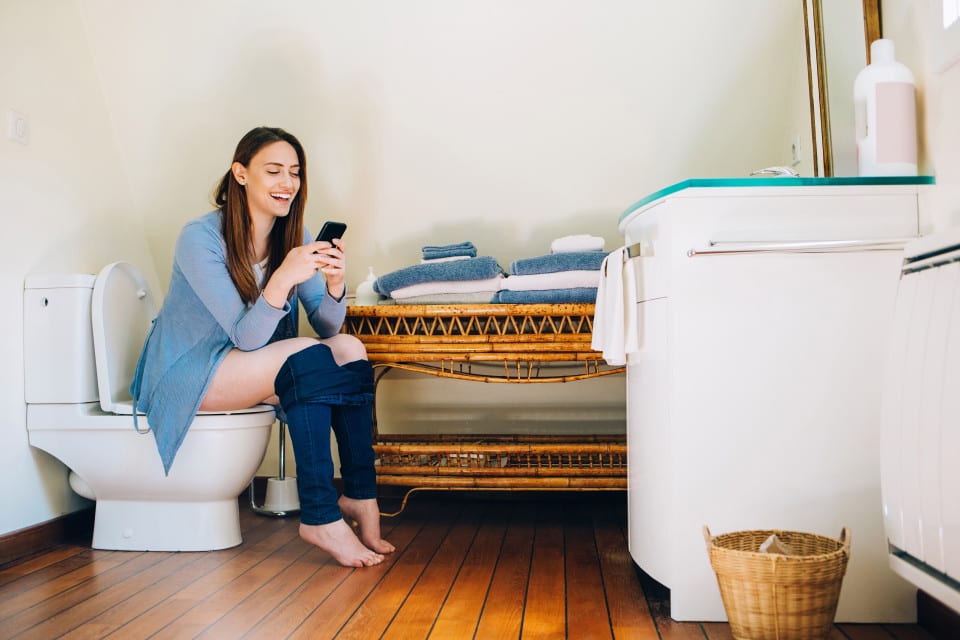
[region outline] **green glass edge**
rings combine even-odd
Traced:
[[[619,223],[635,211],[652,202],[685,189],[707,187],[757,187],[782,186],[786,187],[807,186],[853,186],[876,185],[927,185],[936,183],[934,176],[893,176],[861,177],[857,176],[845,177],[784,177],[703,178],[687,179],[651,193],[629,207],[619,216]]]

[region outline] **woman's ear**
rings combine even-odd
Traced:
[[[245,166],[238,162],[234,162],[231,167],[231,170],[237,182],[241,185],[245,186],[247,182],[247,170]]]

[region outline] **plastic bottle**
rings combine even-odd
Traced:
[[[355,305],[360,306],[366,306],[377,305],[379,298],[379,294],[373,288],[376,277],[372,267],[368,267],[368,274],[365,280],[357,286],[355,294]]]
[[[854,86],[855,122],[859,176],[872,176],[917,175],[917,150],[915,85],[913,75],[906,66],[896,61],[894,45],[890,39],[878,39],[871,44],[871,62],[857,75]]]

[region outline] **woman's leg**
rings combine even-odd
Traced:
[[[277,341],[254,351],[231,350],[219,367],[199,409],[206,411],[225,411],[252,407],[260,403],[277,404],[274,382],[279,370],[290,356],[319,343],[329,346],[335,361],[340,364],[367,358],[365,348],[357,338],[344,334],[338,334],[330,338],[322,339],[303,337]]]
[[[382,562],[383,556],[363,545],[344,522],[333,485],[333,472],[330,449],[331,408],[343,404],[366,405],[368,411],[372,398],[361,374],[352,363],[342,367],[336,362],[329,347],[319,344],[291,355],[281,367],[274,384],[280,405],[285,413],[297,460],[298,487],[301,495],[301,537],[331,553],[340,562],[348,566],[367,566]],[[368,444],[371,472],[373,472],[372,450]],[[375,475],[372,484],[375,493]],[[371,503],[376,504],[374,493]]]
[[[329,552],[337,561],[346,566],[368,566],[382,561],[382,555],[365,547],[341,517],[334,486],[329,434],[331,420],[329,404],[304,404],[287,411],[288,428],[295,451],[302,520],[299,534],[307,541]],[[276,378],[288,359],[304,350],[322,343],[328,346],[336,365],[366,358],[366,353],[362,343],[351,335],[340,334],[324,340],[304,337],[278,341],[255,351],[232,350],[220,365],[201,406],[202,410],[218,411],[250,407],[260,403],[279,404],[275,386]],[[350,512],[349,517],[360,520]]]
[[[300,536],[306,541],[328,552],[342,565],[355,567],[370,566],[382,562],[383,557],[380,553],[365,546],[343,519],[343,512],[338,502],[337,492],[333,484],[333,465],[330,449],[330,435],[331,411],[328,405],[316,403],[301,403],[290,407],[286,415],[289,434],[294,447],[297,472],[297,486],[301,510]]]
[[[379,508],[377,501],[375,462],[372,446],[372,404],[366,402],[358,404],[339,404],[331,407],[332,426],[336,436],[340,462],[340,469],[344,487],[343,495],[338,502],[340,509],[345,515],[359,523],[361,541],[370,548],[380,553],[392,553],[396,548],[381,537]],[[371,397],[374,391],[373,371],[367,360],[357,360],[344,364],[343,368],[356,373],[359,379],[361,393]]]

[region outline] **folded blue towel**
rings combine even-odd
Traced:
[[[502,290],[497,292],[492,302],[497,303],[538,304],[583,303],[595,304],[598,289],[590,287],[576,287],[578,288],[530,290],[522,291]]]
[[[472,242],[467,241],[458,244],[442,245],[437,246],[429,245],[422,247],[422,258],[425,260],[460,256],[477,257],[477,250],[475,246]]]
[[[379,277],[374,284],[374,290],[378,293],[388,296],[396,289],[427,282],[440,281],[481,280],[492,278],[505,273],[493,257],[476,257],[453,261],[427,262],[399,269]]]
[[[552,254],[515,260],[510,266],[510,274],[515,275],[529,275],[572,270],[599,270],[607,253],[602,251],[584,251]]]

